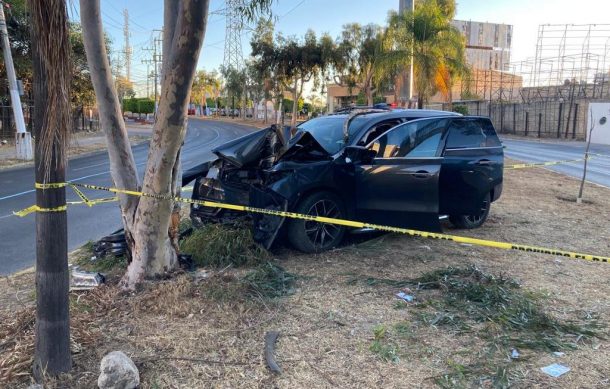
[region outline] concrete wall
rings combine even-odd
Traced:
[[[602,102],[609,105],[610,101],[593,101],[589,99],[575,99],[572,103],[568,102],[554,101],[526,103],[495,102],[483,101],[454,102],[454,105],[466,105],[469,115],[477,115],[490,117],[498,133],[512,134],[531,137],[585,140],[588,126],[588,116],[589,104]],[[429,104],[425,108],[434,109],[441,109],[445,110],[449,108],[447,104]],[[596,138],[598,142],[605,142],[608,132],[599,131],[595,136],[600,138]]]

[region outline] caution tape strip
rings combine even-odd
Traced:
[[[368,228],[380,231],[399,233],[415,237],[455,242],[465,244],[509,250],[537,253],[598,262],[610,262],[610,257],[600,256],[534,246],[525,245],[445,234],[428,232],[410,229],[380,225],[356,221],[301,214],[292,212],[272,210],[247,206],[215,202],[211,201],[190,199],[177,196],[170,196],[123,189],[71,182],[66,182],[64,186],[78,187],[87,189],[105,191],[133,196],[153,198],[159,200],[173,201],[188,204],[195,204],[207,207],[225,209],[298,219],[357,228]],[[24,216],[28,213],[42,210],[36,209],[24,214],[22,213],[30,208],[14,213],[18,216]]]
[[[572,163],[586,161],[584,160],[588,158],[579,158],[581,159],[566,160],[552,161],[536,163],[526,163],[509,165],[505,165],[504,169],[507,170],[523,169],[524,168],[537,167],[550,166],[562,164]],[[595,157],[589,156],[588,159],[592,159]]]

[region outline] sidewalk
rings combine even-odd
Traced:
[[[106,149],[106,139],[104,134],[100,131],[96,132],[84,132],[76,133],[71,135],[70,144],[67,156],[72,157],[92,152]],[[13,143],[9,143],[0,145],[0,169],[18,166],[27,166],[34,163],[31,161],[24,161],[17,158],[15,147]],[[152,124],[141,124],[131,121],[127,121],[126,126],[132,146],[150,138],[152,128]]]

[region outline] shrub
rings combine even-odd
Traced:
[[[181,251],[192,256],[194,263],[199,266],[224,267],[228,265],[232,265],[237,267],[247,265],[259,263],[268,259],[269,255],[265,249],[253,241],[251,233],[248,228],[240,227],[232,227],[219,224],[210,224],[195,230],[192,234],[184,239],[181,244]]]

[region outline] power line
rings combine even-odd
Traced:
[[[282,18],[286,16],[295,10],[305,2],[307,0],[303,0],[301,1],[287,12],[284,14],[279,17]]]

